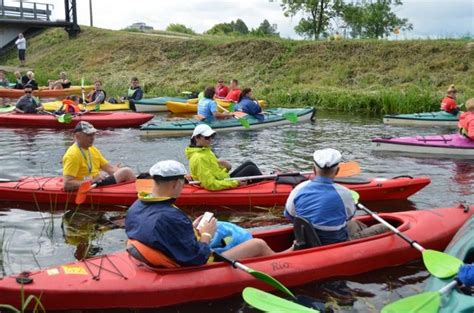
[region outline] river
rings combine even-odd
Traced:
[[[406,136],[418,134],[437,134],[453,132],[441,127],[421,128],[399,127],[383,125],[380,118],[338,113],[318,113],[316,122],[291,125],[256,131],[217,135],[214,145],[216,155],[236,165],[249,158],[260,166],[263,172],[281,171],[310,170],[312,153],[317,149],[328,147],[340,149],[345,160],[356,160],[361,164],[363,177],[391,177],[401,175],[430,175],[432,183],[407,201],[378,203],[369,207],[378,211],[409,210],[451,206],[460,203],[474,204],[474,161],[433,157],[416,157],[397,154],[375,153],[371,151],[370,139],[376,136]],[[72,225],[62,225],[64,213],[51,206],[39,206],[16,203],[2,203],[0,210],[0,239],[3,243],[3,261],[0,268],[4,275],[74,261],[76,256],[85,254],[105,253],[123,249],[126,238],[124,231],[120,226],[122,213],[112,212],[101,215],[86,212],[77,216]],[[378,312],[383,305],[398,298],[420,292],[428,274],[419,261],[410,264],[351,277],[334,279],[309,284],[291,289],[296,293],[312,296],[328,302],[335,312]],[[0,129],[0,175],[61,175],[61,156],[73,140],[71,131]],[[189,143],[189,138],[149,138],[140,136],[140,131],[135,129],[102,130],[97,136],[96,145],[111,162],[129,166],[140,172],[147,171],[149,167],[159,160],[174,159],[187,164],[183,151]],[[157,310],[153,312],[251,312],[239,295],[222,301],[195,303]],[[232,221],[242,221],[251,226],[282,222],[280,209],[270,208],[266,211],[249,214],[228,213],[224,216]],[[84,248],[84,241],[93,244]]]

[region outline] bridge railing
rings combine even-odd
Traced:
[[[4,0],[0,0],[0,18],[26,19],[39,20],[50,21],[50,17],[52,12],[53,4],[34,2],[26,2],[20,1],[18,6],[5,5]]]

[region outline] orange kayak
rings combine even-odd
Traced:
[[[40,87],[39,90],[33,90],[33,96],[43,98],[51,98],[64,97],[70,95],[81,95],[82,91],[81,90],[81,86],[72,86],[68,88],[56,90],[49,90],[48,87]],[[24,91],[21,89],[16,89],[0,88],[0,97],[11,98],[18,98],[24,95]],[[87,93],[93,90],[93,86],[85,86],[84,88],[86,93]]]

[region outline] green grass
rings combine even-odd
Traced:
[[[256,96],[268,100],[270,106],[304,106],[313,105],[328,110],[356,111],[376,114],[397,112],[404,113],[437,109],[447,87],[453,83],[458,87],[460,104],[474,95],[474,45],[470,39],[453,40],[447,39],[440,40],[374,41],[369,40],[325,41],[298,41],[275,38],[234,37],[203,35],[187,35],[156,31],[150,34],[82,27],[83,31],[77,39],[69,40],[66,33],[59,29],[49,30],[28,41],[27,64],[35,68],[38,81],[44,84],[48,78],[56,78],[62,70],[67,71],[74,82],[79,83],[83,75],[90,84],[96,77],[104,81],[104,86],[109,96],[124,95],[130,76],[138,76],[144,85],[147,96],[160,95],[177,95],[186,90],[200,90],[209,85],[213,85],[219,76],[227,80],[238,78],[242,87],[251,86]],[[17,65],[16,50],[0,57],[0,64]]]

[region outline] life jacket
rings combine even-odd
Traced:
[[[98,104],[103,104],[107,98],[106,92],[103,90],[98,90],[100,91],[95,90],[91,96],[91,103],[93,100],[94,102],[96,98],[98,93],[101,92],[103,92],[104,96],[103,100]]]
[[[161,252],[146,245],[137,240],[129,239],[127,242],[127,251],[134,257],[139,260],[144,262],[149,265],[156,267],[176,268],[181,266]]]
[[[449,96],[447,96],[442,100],[440,109],[449,113],[453,112],[454,110],[458,108],[456,101],[451,97]]]
[[[134,89],[133,88],[129,88],[127,94],[128,97],[133,98],[134,94],[138,88]]]
[[[62,110],[67,113],[79,113],[81,112],[79,107],[78,106],[74,101],[67,99],[63,100],[62,101],[63,105]]]

